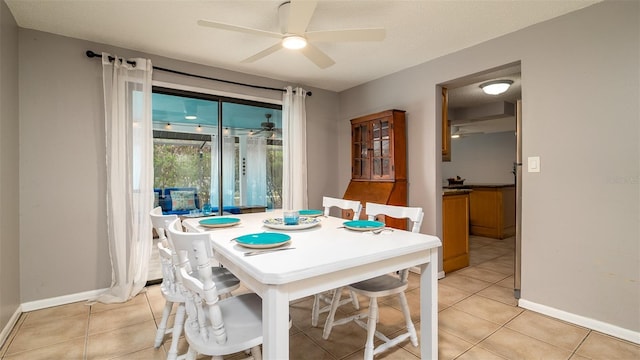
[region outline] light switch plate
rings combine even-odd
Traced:
[[[540,172],[540,157],[538,156],[534,156],[536,157],[528,157],[528,172]]]

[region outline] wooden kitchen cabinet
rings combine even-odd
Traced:
[[[484,186],[476,185],[471,187],[472,191],[470,194],[470,222],[471,226],[470,231],[471,235],[476,235],[499,239],[503,239],[515,235],[516,210],[515,195],[515,185],[506,185]]]
[[[442,241],[443,245],[443,269],[445,273],[457,270],[469,266],[469,194],[466,192],[456,192],[443,195],[442,213],[443,215],[443,237]]]
[[[405,112],[401,110],[389,110],[357,118],[351,120],[352,150],[351,154],[352,166],[352,178],[343,198],[361,201],[363,208],[360,218],[366,220],[366,202],[403,206],[407,206],[406,157],[406,141]],[[385,218],[386,226],[407,229],[407,221],[389,218]],[[347,212],[343,212],[343,217],[354,216]]]

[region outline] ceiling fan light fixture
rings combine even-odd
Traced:
[[[307,44],[307,40],[303,37],[298,35],[290,35],[292,36],[287,36],[283,38],[282,42],[282,46],[285,48],[295,50],[304,48]]]
[[[513,80],[495,80],[480,84],[480,88],[482,89],[484,93],[491,95],[498,95],[506,92],[513,83]]]

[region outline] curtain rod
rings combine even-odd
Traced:
[[[249,84],[243,83],[227,80],[215,78],[194,74],[184,72],[155,66],[153,66],[153,69],[156,70],[168,72],[181,75],[203,79],[221,82],[229,84],[237,85],[255,88],[260,89],[278,91],[282,92],[287,91],[283,89]],[[90,50],[87,50],[85,54],[90,58],[100,58],[103,56]],[[128,60],[126,62],[131,65],[135,66],[137,62]],[[115,57],[109,55],[109,61],[114,61]],[[312,96],[312,92],[307,90],[306,95],[308,96]]]

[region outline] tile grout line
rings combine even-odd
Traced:
[[[83,356],[83,360],[87,360],[88,358],[88,339],[90,326],[90,322],[92,314],[92,305],[89,305],[89,314],[87,318],[85,334],[84,341]]]
[[[484,337],[475,343],[468,349],[464,351],[453,359],[459,358],[472,349],[476,347],[489,352],[501,358],[505,358],[501,355],[497,354],[478,345],[480,345],[491,336],[502,329],[510,322],[524,313],[524,309],[522,311],[508,321],[501,325],[495,330]],[[484,281],[491,284],[488,286],[483,288],[476,291],[472,293],[468,296],[464,298],[449,306],[448,308],[451,308],[463,301],[475,295],[509,306],[511,305],[502,303],[502,302],[489,298],[478,293],[504,280],[513,275],[509,275],[499,280],[493,282],[482,279],[478,279],[462,274],[458,275],[473,279]],[[466,268],[477,267],[483,264],[494,260],[507,254],[503,254],[481,262],[477,263],[479,264],[470,265]],[[472,316],[477,317],[476,315],[467,312],[460,309],[456,308],[456,310],[466,313]],[[479,248],[483,248],[490,245],[484,245],[475,250],[478,252]],[[492,271],[494,270],[487,269],[486,270]],[[518,308],[517,304],[514,308]],[[458,290],[464,290],[463,288]]]
[[[578,349],[583,345],[586,340],[591,334],[594,330],[590,329],[588,329],[587,333],[584,337],[572,352],[572,353],[569,359],[570,359],[575,355],[577,354]],[[586,357],[585,355],[584,357]]]
[[[566,359],[571,359],[578,349],[586,339],[593,330],[589,330],[584,338],[579,343],[574,350],[569,350],[551,343],[542,339],[540,339],[531,335],[518,330],[509,328],[505,328],[521,335],[541,342],[558,349],[566,351],[571,352],[571,355]],[[513,321],[518,317],[527,312],[535,313],[535,312],[526,309],[515,317],[506,323],[505,323],[504,327]]]

